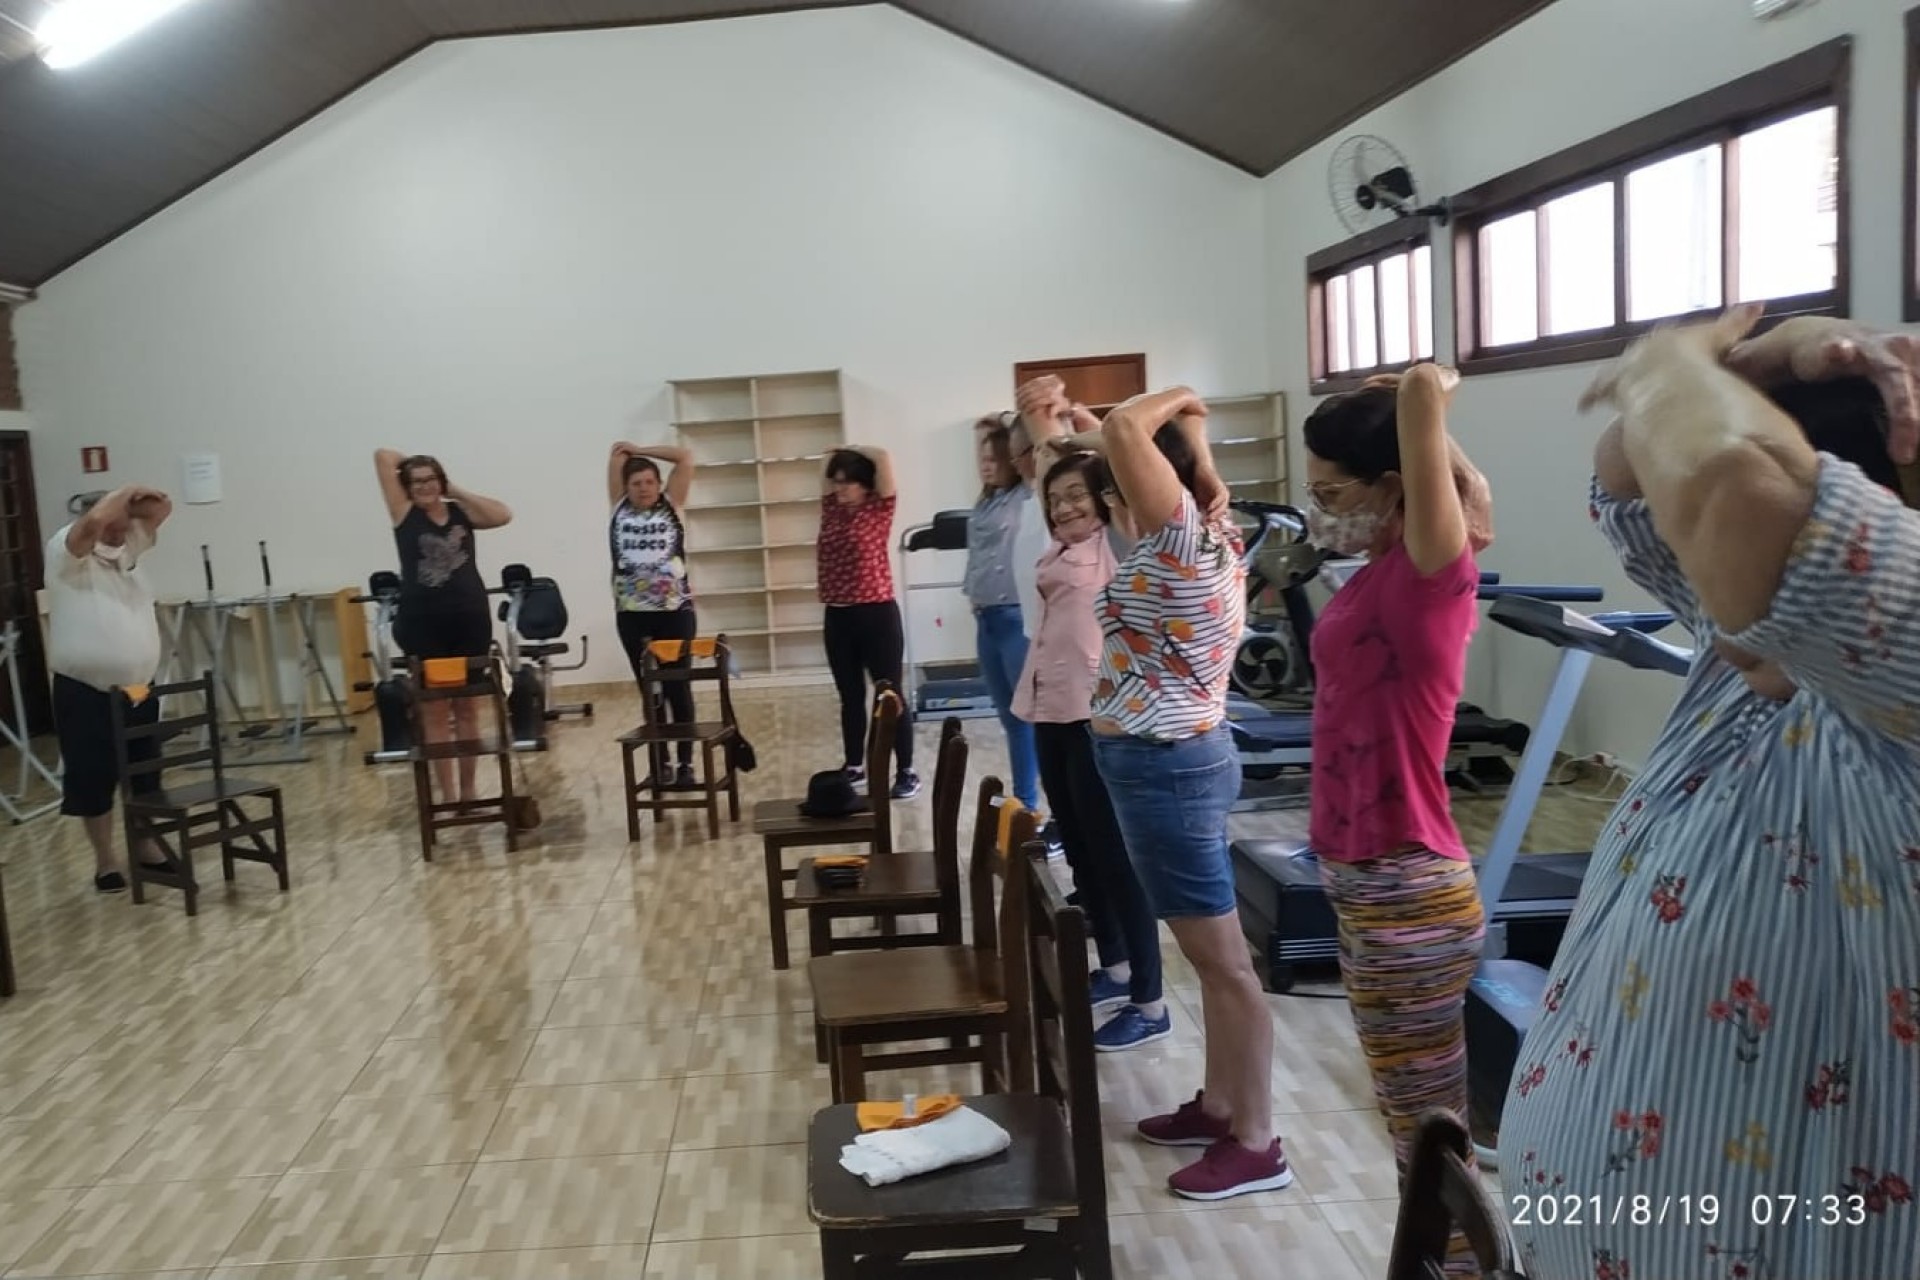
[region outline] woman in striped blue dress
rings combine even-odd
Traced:
[[[1742,308],[1714,324],[1661,332],[1633,350],[1595,391],[1622,411],[1597,450],[1592,513],[1630,574],[1693,630],[1699,655],[1646,767],[1609,819],[1514,1076],[1500,1137],[1505,1202],[1526,1274],[1534,1280],[1887,1280],[1920,1267],[1920,831],[1920,515],[1902,506],[1887,453],[1909,461],[1919,429],[1920,345],[1826,321],[1794,321],[1737,347],[1759,312]],[[1798,424],[1727,368],[1730,363],[1762,386],[1809,377],[1871,376],[1774,392],[1781,406],[1804,405]]]

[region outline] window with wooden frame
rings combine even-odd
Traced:
[[[1904,169],[1903,261],[1904,318],[1909,322],[1920,322],[1920,7],[1908,11],[1905,16],[1906,42],[1906,69]]]
[[[1426,220],[1412,218],[1373,230],[1311,256],[1307,261],[1308,283],[1310,390],[1317,395],[1357,388],[1368,376],[1401,370],[1433,356],[1432,252]]]
[[[1454,198],[1457,362],[1464,373],[1501,371],[1605,358],[1656,323],[1748,301],[1766,301],[1769,316],[1847,313],[1848,278],[1846,145],[1852,41],[1843,37],[1477,187]]]

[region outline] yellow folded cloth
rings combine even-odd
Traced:
[[[864,868],[868,862],[867,855],[825,855],[813,858],[813,863],[816,867],[833,868]]]
[[[146,684],[134,684],[122,686],[122,690],[132,704],[138,705],[144,702],[150,695],[150,686]]]
[[[959,1095],[943,1094],[909,1099],[898,1102],[864,1102],[857,1104],[857,1120],[862,1132],[872,1132],[877,1130],[910,1128],[941,1117],[959,1108],[963,1102]],[[908,1100],[914,1103],[912,1114],[906,1114]]]

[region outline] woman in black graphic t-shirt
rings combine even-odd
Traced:
[[[489,650],[492,630],[485,587],[475,560],[474,532],[506,525],[513,515],[503,502],[451,486],[439,461],[427,455],[402,456],[397,450],[376,450],[376,469],[391,518],[400,565],[402,591],[393,630],[396,644],[410,657],[483,657]],[[423,727],[429,741],[477,738],[477,713],[471,699],[450,700],[451,714],[445,721],[428,720]],[[460,759],[458,800],[474,800],[477,757]],[[436,778],[442,798],[455,796],[453,761],[435,761]]]

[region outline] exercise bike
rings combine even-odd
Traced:
[[[505,595],[497,613],[507,632],[502,654],[509,674],[508,713],[515,751],[544,751],[547,747],[546,724],[571,714],[591,719],[593,703],[555,704],[552,699],[552,673],[580,669],[588,660],[588,637],[581,635],[579,661],[556,666],[551,659],[569,652],[570,645],[560,638],[569,626],[569,616],[557,582],[547,577],[535,577],[523,563],[504,566],[500,586],[492,593]]]
[[[1314,683],[1310,647],[1314,613],[1304,590],[1333,554],[1309,542],[1307,518],[1296,507],[1250,500],[1237,500],[1230,505],[1243,522],[1244,559],[1247,569],[1246,623],[1231,673],[1231,686],[1249,699],[1274,707],[1310,708]]]
[[[373,651],[363,655],[371,661],[374,679],[354,684],[355,692],[372,692],[382,734],[379,749],[364,753],[364,762],[369,765],[408,760],[413,749],[410,718],[412,688],[405,660],[396,654],[391,628],[398,611],[402,582],[395,571],[383,570],[371,574],[367,593],[351,597],[351,602],[376,605],[372,634]]]

